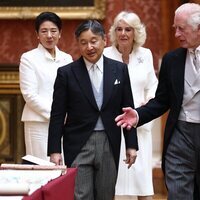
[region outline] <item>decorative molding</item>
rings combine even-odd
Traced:
[[[19,74],[18,72],[14,72],[6,71],[8,72],[0,71],[0,94],[20,94],[19,83]]]
[[[85,19],[90,18],[99,19],[103,19],[105,18],[106,0],[94,0],[93,5],[94,6],[82,6],[84,1],[82,2],[81,0],[80,6],[73,6],[75,7],[69,6],[59,6],[58,2],[56,6],[47,6],[49,7],[44,6],[36,7],[30,4],[30,6],[22,7],[24,6],[12,6],[12,1],[11,1],[9,6],[1,6],[2,4],[0,3],[0,19],[30,19],[34,18],[40,13],[46,10],[57,13],[61,18],[66,19]]]
[[[17,84],[18,86],[19,82],[19,73],[17,72],[0,72],[0,84],[10,84],[10,83],[13,84]],[[0,86],[1,88],[1,85]]]
[[[23,99],[21,95],[19,94],[14,94],[10,93],[8,94],[0,94],[0,133],[1,131],[0,138],[0,163],[21,163],[21,158],[25,153],[24,142],[24,138],[23,125],[21,122],[21,115],[23,107]]]

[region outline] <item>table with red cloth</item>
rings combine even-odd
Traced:
[[[67,173],[57,178],[50,181],[45,185],[38,189],[30,195],[29,196],[25,196],[24,195],[23,200],[74,200],[74,195],[75,179],[77,171],[77,168],[67,168]]]

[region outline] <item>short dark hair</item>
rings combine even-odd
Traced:
[[[38,32],[41,24],[46,21],[50,21],[52,22],[58,27],[59,31],[62,29],[62,22],[59,16],[56,14],[52,12],[43,12],[41,13],[36,17],[35,22],[35,28],[36,32]]]
[[[96,20],[87,20],[83,22],[76,28],[75,33],[76,38],[79,38],[80,34],[85,31],[90,30],[95,34],[102,36],[103,39],[105,35],[105,31],[102,25]]]

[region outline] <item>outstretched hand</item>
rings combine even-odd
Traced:
[[[115,120],[117,124],[117,126],[121,126],[123,128],[127,128],[125,129],[129,130],[134,126],[137,124],[138,120],[137,112],[133,109],[130,107],[125,107],[127,108],[123,108],[122,110],[124,113],[120,115],[118,115],[115,119]]]

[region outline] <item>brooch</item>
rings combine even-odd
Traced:
[[[139,63],[143,63],[144,61],[145,60],[141,57],[139,57],[137,58],[138,62]]]

